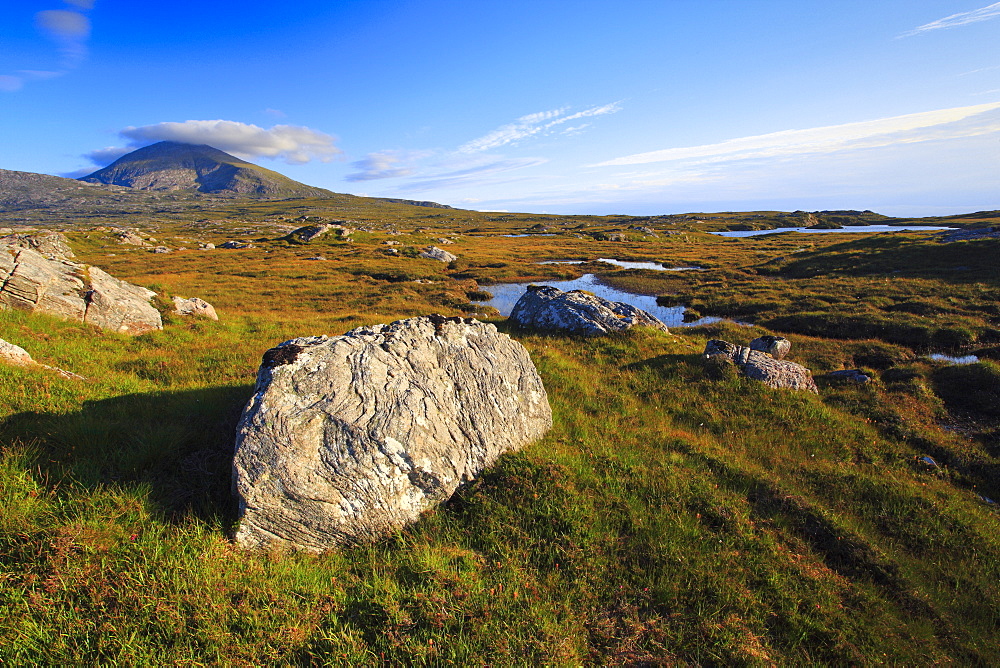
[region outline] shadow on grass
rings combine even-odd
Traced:
[[[64,414],[25,412],[13,415],[0,422],[0,438],[6,443],[29,443],[38,453],[36,464],[45,479],[92,488],[110,485],[148,489],[147,500],[153,512],[172,522],[194,517],[228,526],[235,519],[235,505],[231,496],[231,472],[235,431],[241,412],[252,392],[252,385],[241,385],[193,390],[136,394],[85,402],[79,412]]]

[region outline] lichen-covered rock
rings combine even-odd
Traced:
[[[845,381],[860,384],[867,384],[872,382],[872,378],[859,369],[851,369],[849,370],[840,370],[831,372],[827,375],[832,380]]]
[[[345,543],[374,539],[392,532],[417,519],[421,512],[449,498],[460,483],[470,480],[501,456],[541,437],[551,427],[551,414],[544,387],[525,349],[491,325],[468,319],[425,316],[353,330],[341,336],[298,338],[267,351],[259,371],[255,391],[239,423],[234,461],[234,492],[239,501],[240,521],[235,540],[244,547],[277,546],[317,552]]]
[[[705,358],[711,361],[734,364],[746,377],[760,381],[773,388],[811,391],[817,393],[818,389],[808,368],[793,362],[775,359],[766,353],[743,346],[738,346],[722,340],[709,340],[704,351]]]
[[[247,242],[243,242],[232,240],[223,243],[217,246],[217,248],[224,249],[247,249],[254,248],[254,244]]]
[[[783,337],[771,335],[766,335],[752,340],[749,346],[751,350],[763,352],[767,353],[777,360],[783,360],[788,354],[791,347],[791,342],[787,339]]]
[[[48,258],[31,249],[0,244],[0,307],[47,314],[66,319],[82,321],[122,333],[135,334],[162,328],[160,314],[149,302],[156,293],[115,278],[96,267],[91,267],[56,258]]]
[[[172,300],[175,308],[175,312],[181,315],[207,318],[213,320],[219,319],[215,309],[211,304],[197,297],[185,298],[174,296]]]
[[[351,236],[352,230],[341,225],[337,225],[326,223],[302,226],[288,234],[288,238],[300,242],[307,243],[329,233],[333,232],[338,238],[345,239]]]
[[[645,311],[621,302],[612,302],[587,292],[577,290],[566,292],[550,286],[530,285],[514,307],[509,318],[521,326],[548,330],[554,330],[587,335],[603,335],[624,331],[636,326],[648,327],[667,332],[667,327],[659,319]]]
[[[422,258],[435,260],[446,263],[452,262],[458,259],[455,255],[435,246],[430,246],[423,249],[417,254]]]

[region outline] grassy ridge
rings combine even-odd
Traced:
[[[957,369],[923,360],[907,347],[877,339],[841,340],[794,334],[793,358],[821,372],[862,361],[878,382],[862,387],[821,380],[820,396],[783,392],[705,369],[699,354],[710,337],[744,344],[767,329],[729,325],[589,339],[506,330],[528,348],[549,392],[555,426],[543,440],[501,462],[445,505],[396,537],[320,556],[244,554],[226,540],[234,518],[229,488],[233,430],[263,351],[281,340],[429,312],[460,313],[476,280],[573,275],[578,266],[532,264],[541,259],[613,257],[668,260],[711,267],[695,276],[607,270],[605,280],[681,291],[698,281],[704,296],[759,282],[772,286],[776,314],[804,289],[836,295],[864,277],[845,271],[828,279],[748,271],[796,249],[798,240],[756,241],[754,262],[746,262],[748,246],[695,234],[619,244],[566,234],[542,239],[463,236],[451,247],[462,259],[452,267],[431,261],[389,258],[383,251],[384,238],[417,248],[441,233],[357,233],[352,244],[331,240],[302,249],[256,230],[257,249],[153,254],[109,245],[102,231],[72,234],[79,255],[117,275],[175,294],[203,296],[220,308],[221,323],[167,319],[167,330],[131,338],[18,312],[0,311],[1,337],[28,349],[39,361],[87,376],[81,384],[42,370],[0,366],[0,578],[0,660],[11,663],[443,664],[623,664],[1000,663],[995,634],[1000,611],[1000,537],[996,507],[982,498],[1000,498],[994,396],[1000,374],[991,362]],[[977,335],[988,328],[993,276],[976,276],[985,292],[948,276]],[[937,277],[901,277],[914,294]],[[810,251],[821,262],[826,238]],[[932,311],[920,322],[940,329]]]

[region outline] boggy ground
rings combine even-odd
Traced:
[[[384,204],[373,210],[305,212],[353,222],[353,242],[324,238],[304,246],[282,239],[303,209],[274,203],[211,215],[213,220],[129,221],[175,252],[162,254],[119,244],[91,221],[63,224],[81,260],[170,296],[200,296],[218,307],[220,322],[166,318],[166,330],[130,338],[40,316],[0,310],[0,337],[28,349],[38,361],[86,376],[84,383],[41,370],[0,366],[0,660],[10,664],[45,664],[564,665],[1000,663],[996,632],[1000,611],[1000,501],[1000,371],[995,360],[998,284],[995,241],[941,245],[922,232],[878,237],[792,234],[729,241],[702,230],[741,222],[707,215],[645,219],[491,215]],[[426,313],[471,314],[490,282],[572,277],[596,270],[610,283],[749,322],[589,339],[514,330],[499,316],[491,319],[528,347],[550,394],[555,426],[544,439],[502,462],[409,530],[379,543],[315,556],[241,553],[227,540],[235,517],[229,490],[233,431],[263,352],[280,341]],[[793,339],[792,357],[819,374],[820,395],[776,391],[703,365],[699,354],[710,337],[741,344],[770,331]],[[705,271],[669,274],[596,265],[536,265],[538,261],[603,257],[698,265]],[[844,367],[865,369],[876,381],[866,386],[836,384],[821,375]],[[954,368],[921,356],[928,351],[981,354],[980,364]],[[451,265],[412,256],[432,243],[460,256]],[[198,241],[253,240],[247,250],[196,250]]]

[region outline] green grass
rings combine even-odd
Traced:
[[[681,276],[605,269],[605,279],[652,293],[687,292],[707,311],[748,302],[775,319],[808,298],[826,318],[858,293],[877,301],[872,314],[900,313],[934,333],[951,317],[981,337],[991,326],[995,277],[980,274],[967,282],[930,271],[886,282],[835,263],[854,246],[823,238],[806,253],[830,275],[757,272],[759,266],[797,249],[798,240],[763,240],[740,246],[694,233],[621,243],[564,235],[535,239],[498,237],[520,220],[486,221],[496,233],[457,236],[458,265],[383,255],[385,238],[425,246],[451,225],[429,217],[430,233],[359,232],[352,244],[329,239],[298,248],[257,227],[245,236],[262,239],[254,250],[155,254],[115,246],[104,231],[73,232],[77,254],[114,274],[173,295],[204,297],[220,309],[220,323],[168,317],[165,331],[129,338],[39,316],[0,310],[0,336],[29,350],[38,361],[86,376],[74,382],[42,369],[0,366],[0,661],[9,664],[581,665],[1000,664],[995,628],[1000,615],[1000,538],[997,509],[982,498],[1000,498],[995,363],[951,368],[922,359],[912,348],[875,331],[847,339],[790,330],[792,357],[819,372],[860,365],[877,380],[863,387],[820,380],[820,395],[775,391],[741,378],[708,374],[700,355],[709,337],[745,344],[768,329],[727,324],[591,339],[524,332],[495,322],[528,348],[549,393],[555,425],[544,439],[507,457],[411,528],[379,542],[316,555],[243,553],[228,541],[236,517],[229,491],[233,434],[262,354],[280,341],[423,313],[458,314],[486,279],[573,276],[577,266],[533,264],[544,259],[615,257],[672,260],[711,267]],[[162,225],[157,238],[190,233]],[[868,312],[856,298],[847,316]]]

